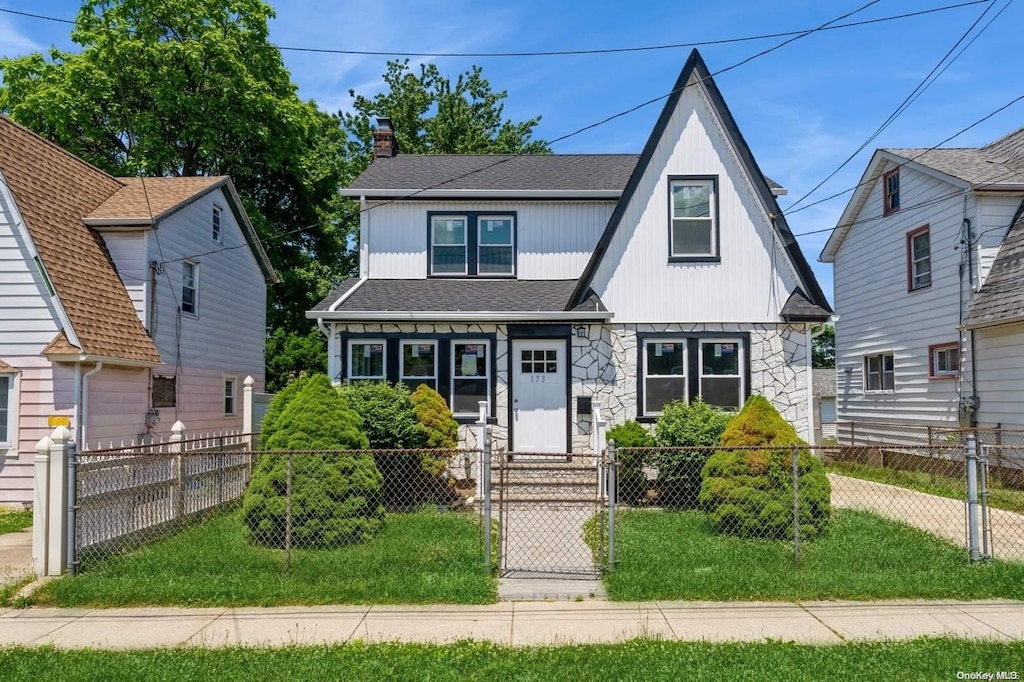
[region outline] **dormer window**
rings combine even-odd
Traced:
[[[670,210],[669,233],[669,251],[670,261],[714,261],[719,259],[718,246],[718,218],[716,177],[669,177],[669,206]]]
[[[221,227],[221,217],[222,209],[217,206],[213,206],[212,211],[212,237],[213,241],[220,243],[222,234]]]
[[[428,272],[429,276],[456,277],[462,276],[479,277],[507,277],[515,275],[516,254],[515,247],[515,214],[498,214],[472,212],[464,214],[429,214],[429,235]]]
[[[883,179],[884,203],[884,214],[886,215],[900,210],[900,188],[899,167],[884,174]]]

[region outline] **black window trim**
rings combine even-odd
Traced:
[[[518,210],[457,211],[439,211],[427,211],[426,234],[427,277],[447,279],[469,278],[476,279],[515,279],[518,275]],[[466,270],[465,274],[455,273],[432,273],[432,254],[433,250],[432,223],[434,217],[464,217],[466,221]],[[492,273],[479,274],[479,221],[480,217],[512,217],[512,274]]]
[[[654,423],[658,416],[644,414],[644,356],[647,339],[677,339],[686,343],[686,362],[687,400],[694,396],[700,396],[700,363],[699,356],[701,340],[714,340],[735,339],[741,342],[744,362],[741,370],[742,394],[744,402],[751,396],[751,373],[750,332],[740,331],[712,331],[698,332],[674,331],[656,332],[637,332],[637,341],[636,402],[637,410],[636,421],[640,423]]]
[[[713,174],[711,175],[668,175],[666,188],[668,212],[667,217],[667,227],[668,263],[721,263],[721,248],[720,201],[719,192],[720,188],[719,175]],[[673,230],[674,212],[672,189],[673,182],[688,181],[711,182],[714,201],[712,220],[712,237],[714,253],[710,255],[673,255],[672,234]]]

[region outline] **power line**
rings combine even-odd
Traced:
[[[608,48],[507,52],[417,52],[383,51],[287,46],[268,44],[256,44],[252,46],[294,52],[365,56],[458,58],[504,58],[578,56],[606,54],[616,54],[680,49],[738,43],[803,35],[810,32],[850,28],[905,19],[962,8],[985,3],[991,0],[972,0],[965,2],[896,15],[811,29],[806,29],[684,43]],[[41,20],[73,25],[78,23],[74,20],[21,11],[0,8],[0,12]]]
[[[974,30],[986,15],[995,5],[998,0],[991,0],[985,9],[931,70],[889,115],[875,131],[852,153],[838,166],[823,179],[789,206],[790,210],[794,209],[836,175],[901,115],[941,74],[951,64],[964,52],[962,51],[951,59],[949,59],[952,54]],[[975,37],[983,32],[991,23],[990,21]],[[1003,8],[1004,11],[1013,0],[1009,0]]]

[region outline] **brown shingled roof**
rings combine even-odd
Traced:
[[[196,197],[215,187],[226,183],[227,176],[213,176],[209,177],[164,177],[144,178],[130,177],[117,179],[124,185],[102,203],[85,216],[87,223],[96,224],[105,219],[122,221],[127,220],[137,220],[141,223],[149,223],[152,218],[158,218]]]
[[[126,290],[117,275],[101,238],[82,223],[83,218],[126,185],[8,119],[0,117],[0,167],[31,237],[84,352],[88,354],[151,363],[162,361],[156,347],[141,323]]]

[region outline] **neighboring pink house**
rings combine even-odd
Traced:
[[[278,280],[228,177],[148,178],[114,178],[7,119],[0,117],[0,504],[31,502],[34,446],[47,433],[49,416],[68,416],[77,441],[88,444],[168,435],[172,424],[180,419],[191,433],[220,432],[242,428],[242,380],[250,374],[263,389],[266,285]]]

